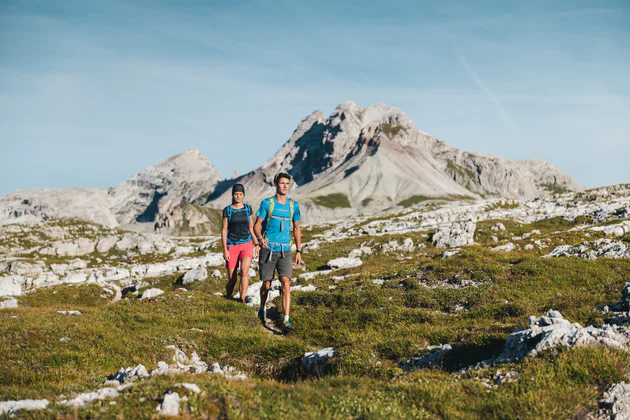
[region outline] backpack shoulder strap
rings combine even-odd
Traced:
[[[269,210],[267,214],[267,221],[269,221],[271,219],[275,204],[275,197],[272,197],[268,200],[270,200]]]
[[[245,204],[245,209],[247,217],[247,222],[249,226],[250,223],[250,217],[252,212],[251,207],[249,204]]]
[[[232,213],[232,207],[233,206],[229,205],[225,208],[227,208],[228,219],[228,223],[232,222],[231,221]]]

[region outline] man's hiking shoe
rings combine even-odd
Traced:
[[[288,320],[283,322],[282,326],[285,332],[287,332],[287,333],[295,331],[295,327],[291,325],[290,320],[289,322]]]

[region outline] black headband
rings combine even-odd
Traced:
[[[234,184],[232,188],[232,194],[236,193],[237,192],[243,192],[241,193],[245,194],[245,189],[243,185],[239,183],[235,184]]]

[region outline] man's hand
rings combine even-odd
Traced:
[[[300,266],[302,262],[302,259],[301,252],[297,252],[296,254],[295,261],[296,266]]]
[[[261,247],[261,249],[267,249],[268,247],[268,243],[266,239],[264,238],[263,238],[259,240]]]

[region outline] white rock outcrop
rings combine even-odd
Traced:
[[[525,357],[534,356],[544,351],[553,349],[559,346],[570,347],[589,345],[604,345],[617,348],[627,349],[630,344],[630,330],[620,326],[612,325],[604,325],[600,327],[583,327],[576,323],[572,323],[563,318],[559,311],[549,310],[546,315],[538,318],[530,317],[529,328],[514,332],[508,336],[503,352],[496,361],[513,361]]]
[[[197,282],[205,281],[208,277],[208,273],[204,265],[199,265],[186,273],[182,279],[182,285],[186,285]]]
[[[361,259],[357,257],[353,258],[340,257],[329,261],[327,263],[328,266],[336,270],[357,267],[362,265],[363,263]]]
[[[476,223],[472,222],[460,222],[450,227],[440,228],[439,227],[433,236],[433,242],[435,247],[440,248],[457,248],[474,244],[474,234],[476,227]]]
[[[49,404],[49,400],[43,399],[41,400],[30,400],[8,401],[4,401],[0,402],[0,415],[5,414],[11,416],[15,415],[18,411],[23,410],[39,410],[47,408]]]

